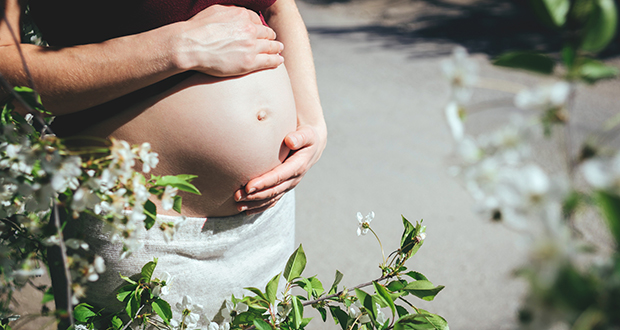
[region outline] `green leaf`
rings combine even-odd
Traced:
[[[259,289],[254,287],[245,287],[244,289],[248,290],[252,292],[258,296],[260,298],[265,301],[269,301],[268,297]]]
[[[516,69],[524,70],[541,74],[546,74],[548,75],[553,73],[555,64],[553,59],[543,54],[531,52],[510,52],[501,55],[493,61],[494,65]]]
[[[349,317],[347,313],[340,308],[341,307],[329,305],[330,311],[334,320],[336,324],[340,324],[342,329],[346,330],[347,325]]]
[[[133,280],[126,276],[123,276],[119,271],[119,276],[124,280],[130,283],[135,285],[136,284],[138,283],[134,281]]]
[[[407,240],[410,240],[415,228],[405,217],[401,215],[403,223],[404,229],[403,233],[401,237],[401,241],[400,245],[401,249],[405,248],[407,244]]]
[[[296,282],[294,283],[296,284],[303,289],[308,293],[308,297],[309,299],[312,294],[312,285],[308,278],[298,278],[300,279]]]
[[[116,296],[118,301],[124,302],[126,299],[128,295],[132,294],[135,290],[137,286],[135,285],[125,285],[119,289],[117,294]]]
[[[393,292],[402,290],[407,284],[408,283],[404,280],[395,280],[391,282],[385,287],[388,289],[388,290]]]
[[[359,289],[355,289],[356,295],[360,301],[360,302],[365,309],[371,319],[372,323],[376,325],[376,313],[375,302],[372,296],[363,291]]]
[[[440,316],[425,312],[427,313],[413,314],[407,315],[399,319],[395,324],[393,330],[421,329],[428,329],[445,330],[449,330],[448,326],[447,321]]]
[[[589,83],[593,83],[599,80],[604,79],[613,78],[617,76],[619,72],[618,68],[611,66],[606,65],[602,62],[590,59],[585,59],[580,63],[579,68],[579,77],[585,81]]]
[[[303,271],[305,267],[306,263],[306,257],[301,244],[293,253],[288,260],[284,271],[283,275],[287,282],[291,282],[294,279],[299,277]]]
[[[126,304],[125,309],[128,315],[132,318],[134,318],[139,308],[139,302],[135,295],[131,294],[129,299]]]
[[[244,324],[253,323],[254,320],[258,318],[258,316],[250,311],[249,311],[238,314],[233,321],[233,325],[239,325]]]
[[[593,52],[598,52],[604,49],[612,40],[616,32],[617,20],[617,11],[614,0],[594,0],[593,3],[594,7],[587,22],[584,31],[583,40],[581,47],[583,50]]]
[[[267,300],[272,304],[274,304],[276,299],[278,287],[279,287],[279,280],[281,276],[281,273],[279,273],[270,280],[266,286],[265,289]]]
[[[88,319],[97,315],[93,310],[93,306],[89,305],[85,303],[81,303],[74,307],[74,316],[75,320],[81,323],[85,323],[88,322]]]
[[[534,12],[535,12],[541,21],[545,24],[551,27],[557,28],[563,26],[566,20],[567,13],[570,8],[570,4],[568,0],[530,0],[530,3]]]
[[[595,195],[596,200],[599,206],[608,226],[611,233],[614,237],[616,241],[616,248],[620,250],[620,196],[603,191],[598,191]]]
[[[300,326],[302,322],[303,316],[303,306],[301,302],[298,298],[297,296],[292,296],[291,300],[292,306],[292,311],[290,315],[292,317],[292,321],[295,326],[297,330]]]
[[[335,294],[337,290],[337,286],[341,281],[342,280],[344,275],[338,270],[336,270],[335,278],[333,283],[329,291],[329,294]]]
[[[543,4],[544,4],[551,19],[555,26],[560,27],[564,25],[566,21],[567,14],[570,8],[570,0],[542,0]]]
[[[417,281],[421,280],[425,280],[428,281],[428,279],[422,274],[416,271],[411,271],[405,274],[406,275]]]
[[[112,318],[111,322],[114,329],[115,330],[119,330],[122,328],[123,324],[122,320],[117,316],[116,315]]]
[[[320,280],[317,278],[313,276],[314,277],[309,278],[309,280],[312,286],[313,291],[313,295],[316,299],[317,298],[322,294],[324,293],[324,289],[322,284]]]
[[[51,287],[49,287],[44,294],[42,298],[41,304],[45,304],[48,302],[53,301],[55,297],[54,298],[53,288]]]
[[[172,319],[172,313],[170,305],[164,300],[160,298],[156,298],[152,303],[151,305],[153,309],[162,319],[168,326],[169,324],[170,319]]]
[[[154,258],[154,260],[149,262],[142,267],[141,274],[141,280],[145,283],[150,283],[154,270],[157,264],[158,260],[157,258]]]
[[[301,324],[300,323],[300,328],[302,328],[302,329],[309,324],[312,319],[313,318],[303,318]]]
[[[443,286],[435,286],[429,281],[423,280],[411,282],[402,290],[404,290],[424,300],[428,301],[432,301],[437,294],[445,287]]]
[[[186,176],[182,175],[178,175],[176,176],[164,176],[156,180],[155,185],[164,187],[168,185],[177,188],[182,191],[193,193],[199,195],[201,195],[200,191],[186,179]],[[194,175],[192,179],[196,177]]]
[[[567,68],[571,69],[575,61],[576,57],[576,51],[574,47],[569,45],[565,45],[567,46],[564,46],[561,52],[562,59]]]
[[[325,308],[323,307],[317,307],[316,309],[321,315],[321,317],[324,323],[326,320],[327,314],[325,313],[327,313]]]
[[[261,330],[272,330],[272,328],[270,324],[261,319],[257,318],[253,320],[253,323],[256,329]]]
[[[401,319],[404,316],[409,314],[409,313],[406,308],[403,307],[398,305],[395,305],[395,307],[398,313],[398,315]]]
[[[177,213],[181,213],[182,201],[182,196],[178,195],[175,195],[173,199],[173,210],[177,212]]]
[[[149,230],[155,224],[156,220],[157,208],[155,204],[152,201],[148,200],[147,201],[144,205],[144,213],[147,217],[144,221],[145,229]]]
[[[380,284],[376,282],[373,282],[373,287],[374,285],[375,290],[381,299],[383,299],[391,309],[393,315],[396,313],[395,306],[393,301],[390,295],[384,287]]]

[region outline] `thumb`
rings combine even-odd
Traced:
[[[298,129],[298,130],[290,133],[285,137],[284,141],[287,147],[291,149],[292,150],[297,150],[304,146],[306,142],[306,136],[303,129]]]

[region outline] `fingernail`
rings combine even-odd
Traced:
[[[248,194],[250,194],[256,191],[256,188],[251,188],[248,190]]]
[[[241,206],[237,208],[239,209],[238,210],[241,212],[242,212],[248,209],[248,207],[246,206]]]
[[[293,147],[297,147],[298,141],[298,139],[296,137],[292,136],[290,136],[290,139],[293,145]]]

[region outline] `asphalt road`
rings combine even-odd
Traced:
[[[423,24],[412,23],[404,30],[381,24],[404,15],[416,15],[416,10],[431,12],[437,9],[421,1],[395,1],[385,1],[323,5],[299,3],[302,14],[310,32],[321,96],[329,131],[329,142],[322,158],[297,188],[297,241],[303,244],[309,260],[305,275],[316,275],[330,286],[336,269],[345,274],[343,285],[351,287],[380,276],[378,265],[381,261],[380,247],[372,235],[356,237],[356,212],[376,212],[372,226],[380,237],[387,252],[396,249],[402,232],[401,214],[411,221],[424,219],[428,234],[424,246],[409,263],[409,268],[422,272],[434,283],[447,286],[431,303],[420,301],[418,306],[441,315],[447,319],[452,329],[477,330],[515,329],[517,308],[526,289],[525,283],[513,277],[512,272],[524,259],[526,251],[518,234],[504,227],[482,219],[472,211],[473,201],[458,180],[446,173],[453,160],[451,138],[443,116],[449,90],[441,72],[440,63],[459,42],[458,38],[439,37],[429,38]],[[616,81],[603,83],[594,88],[581,86],[577,97],[575,119],[580,125],[576,139],[581,139],[588,130],[598,127],[605,118],[619,112],[617,92],[620,84]],[[542,78],[497,69],[488,64],[489,54],[502,50],[489,43],[485,48],[477,39],[465,38],[463,43],[475,52],[483,76],[529,85]],[[473,102],[498,102],[500,109],[471,117],[471,129],[482,130],[505,122],[507,109],[511,108],[511,94],[477,89]],[[323,323],[316,319],[307,329],[340,329],[333,322]],[[596,239],[608,240],[597,226]],[[620,62],[616,58],[609,61],[617,66]],[[470,24],[477,24],[478,18],[473,17]]]

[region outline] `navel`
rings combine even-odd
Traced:
[[[257,116],[258,121],[262,121],[266,119],[267,117],[267,111],[265,110],[259,110],[256,116]]]

